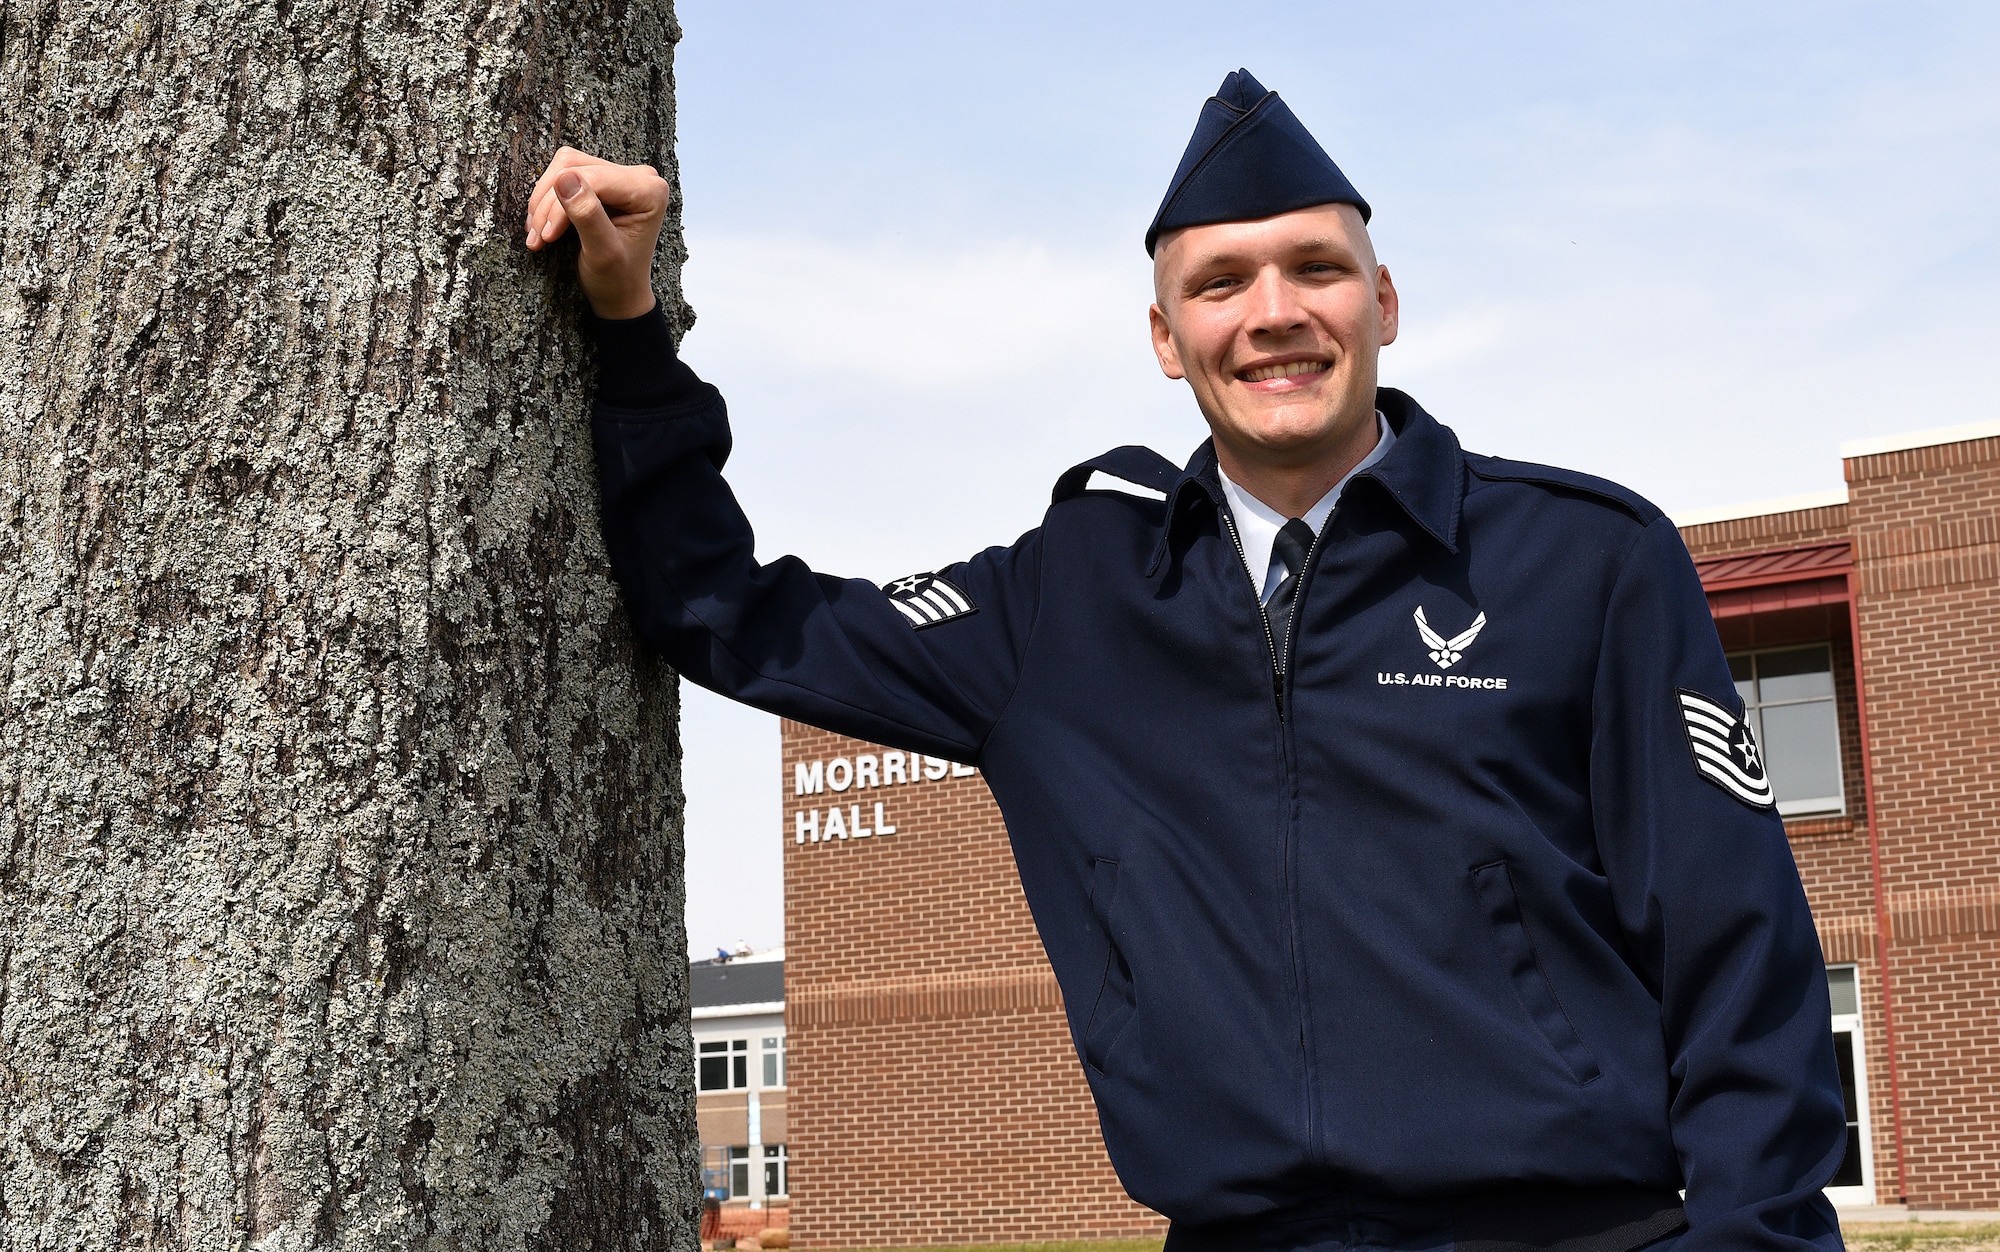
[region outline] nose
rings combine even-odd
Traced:
[[[1252,301],[1247,328],[1253,335],[1288,335],[1302,329],[1308,320],[1306,310],[1293,286],[1279,270],[1269,267],[1260,273],[1251,292]]]

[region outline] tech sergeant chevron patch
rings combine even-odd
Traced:
[[[966,593],[935,573],[919,573],[895,580],[882,588],[891,603],[909,622],[913,629],[923,629],[976,613],[977,607]]]
[[[1679,711],[1696,770],[1706,779],[1739,801],[1753,808],[1772,808],[1775,802],[1764,759],[1747,719],[1736,715],[1719,702],[1687,689],[1676,689]]]

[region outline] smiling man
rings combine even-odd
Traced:
[[[594,415],[606,541],[636,626],[690,680],[757,706],[860,738],[980,765],[1002,810],[1115,1166],[1130,1194],[1171,1218],[1170,1252],[1373,1248],[1596,1251],[1839,1248],[1823,1186],[1840,1163],[1845,1134],[1817,936],[1699,585],[1673,524],[1632,492],[1586,475],[1470,454],[1407,394],[1377,386],[1377,352],[1397,335],[1398,295],[1366,232],[1370,208],[1282,102],[1240,70],[1208,102],[1145,242],[1156,267],[1151,336],[1162,370],[1187,381],[1213,437],[1182,468],[1141,447],[1120,448],[1064,473],[1042,525],[1011,545],[880,587],[754,556],[751,529],[720,474],[732,441],[721,396],[682,365],[651,293],[650,262],[669,193],[655,173],[564,150],[534,189],[526,242],[540,249],[574,224],[603,367]]]

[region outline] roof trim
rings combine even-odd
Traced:
[[[1700,558],[1694,563],[1705,590],[1711,592],[1832,577],[1844,578],[1853,566],[1852,544],[1848,539],[1750,552]]]
[[[1839,488],[1735,504],[1680,511],[1669,515],[1677,527],[1688,527],[1753,517],[1844,505],[1848,502],[1848,490],[1844,486]]]
[[[691,1009],[690,1014],[692,1020],[783,1014],[785,1006],[784,1000],[775,1001],[699,1006]]]
[[[1845,460],[1918,448],[1987,438],[2000,437],[2000,419],[1842,442],[1839,447],[1841,457]]]

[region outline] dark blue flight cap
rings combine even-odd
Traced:
[[[1343,203],[1357,206],[1365,223],[1371,216],[1370,206],[1277,94],[1264,88],[1245,68],[1229,74],[1215,94],[1205,102],[1192,137],[1144,242],[1150,257],[1162,233],[1193,225],[1253,220],[1320,204]]]

